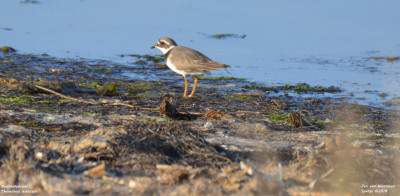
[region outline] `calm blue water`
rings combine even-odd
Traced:
[[[313,0],[267,1],[258,0],[252,1],[233,0],[219,1],[180,1],[84,0],[38,0],[40,3],[23,3],[17,0],[0,0],[0,46],[5,45],[11,46],[23,53],[45,53],[58,57],[79,57],[111,60],[121,62],[135,61],[129,58],[120,58],[119,54],[161,54],[161,51],[149,49],[161,37],[168,36],[174,38],[177,43],[199,50],[213,59],[233,66],[229,73],[217,72],[212,75],[228,75],[245,78],[268,85],[293,84],[304,82],[314,85],[334,85],[345,89],[347,94],[353,93],[355,101],[366,104],[376,104],[400,96],[400,63],[371,60],[373,56],[400,56],[400,1],[396,0],[379,1],[375,0],[338,0],[330,2]],[[206,36],[219,33],[247,34],[246,38],[213,39]],[[380,92],[390,93],[386,99],[377,96]],[[364,91],[379,91],[372,93]]]

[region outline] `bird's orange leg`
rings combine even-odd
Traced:
[[[184,76],[185,84],[185,88],[183,97],[186,97],[187,96],[188,82],[186,78],[186,76]]]
[[[194,80],[194,86],[190,95],[188,96],[191,97],[194,95],[197,85],[198,81],[198,80],[196,76],[193,76]]]

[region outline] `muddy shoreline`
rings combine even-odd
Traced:
[[[0,184],[27,186],[26,190],[36,191],[40,194],[140,194],[179,195],[266,194],[297,195],[327,193],[359,195],[363,190],[378,190],[361,185],[397,185],[387,189],[389,196],[399,192],[400,162],[398,150],[400,142],[400,111],[362,105],[322,95],[341,90],[336,87],[314,87],[307,85],[275,87],[261,87],[239,78],[205,76],[199,83],[199,88],[194,98],[183,98],[183,80],[163,65],[162,57],[141,55],[132,58],[132,64],[119,64],[109,61],[85,59],[61,59],[43,55],[20,54],[12,51],[8,53],[0,52]],[[34,85],[40,85],[67,96],[96,103],[90,104],[79,102],[37,89]],[[104,105],[118,103],[135,106],[135,108]],[[304,93],[312,96],[292,96],[297,93]],[[128,73],[135,74],[137,78],[128,77]]]

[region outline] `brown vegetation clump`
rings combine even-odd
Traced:
[[[226,114],[221,111],[213,110],[208,110],[202,117],[203,119],[208,120],[221,120],[225,115]]]

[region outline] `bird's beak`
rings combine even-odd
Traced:
[[[150,48],[152,49],[157,48],[157,45],[155,45]]]

